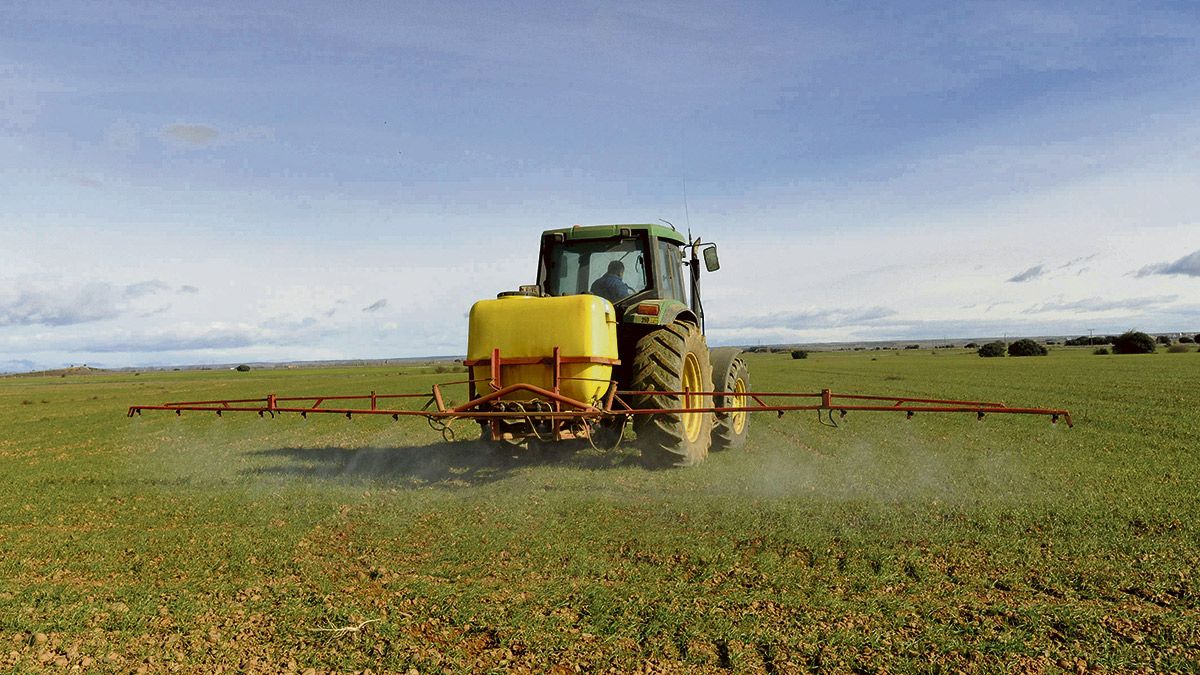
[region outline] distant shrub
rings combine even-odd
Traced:
[[[1051,340],[1046,340],[1045,345],[1049,346],[1058,344],[1057,341]]]
[[[995,341],[984,345],[978,349],[977,354],[981,357],[1003,357],[1006,353],[1006,346],[1004,342],[1000,341]]]
[[[970,342],[965,345],[964,344],[964,348],[969,349],[979,349],[979,345],[974,342]]]
[[[1169,346],[1173,343],[1170,337],[1165,335],[1160,335],[1155,338],[1157,343],[1165,346]]]
[[[808,358],[808,352],[804,350],[792,350],[791,355],[792,359],[804,359]]]
[[[1184,335],[1179,338],[1179,343],[1186,344],[1191,344],[1195,342],[1194,338],[1189,336]]]
[[[904,347],[904,349],[909,350],[915,350],[920,349],[920,345],[916,344],[912,344]]]
[[[1193,335],[1193,339],[1196,343],[1200,343],[1200,334],[1196,334],[1194,337]]]
[[[1144,332],[1134,331],[1129,331],[1117,337],[1113,344],[1113,352],[1117,354],[1135,354],[1154,353],[1156,350],[1156,343],[1154,339]]]
[[[1044,356],[1048,354],[1047,348],[1033,340],[1029,339],[1021,339],[1013,342],[1009,345],[1007,351],[1009,356]]]
[[[242,364],[237,366],[235,370],[239,372],[249,372],[251,369],[250,365]]]
[[[1168,353],[1184,353],[1192,351],[1192,347],[1186,344],[1174,344],[1167,349]]]
[[[1109,355],[1110,353],[1109,349],[1105,347],[1101,347],[1094,350],[1093,354],[1098,355]]]

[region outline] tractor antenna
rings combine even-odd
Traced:
[[[690,215],[688,207],[686,184],[686,178],[682,180],[682,186],[683,198],[685,210],[685,222],[689,229],[689,240],[690,238]]]

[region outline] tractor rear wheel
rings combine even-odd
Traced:
[[[717,391],[728,392],[728,395],[716,398],[716,407],[745,407],[749,405],[749,399],[745,394],[750,388],[749,368],[741,358],[734,358],[725,373],[714,373],[714,377],[724,376],[723,382],[718,384]],[[749,423],[749,412],[730,412],[716,415],[713,431],[713,444],[717,449],[736,448],[742,446],[748,437]]]
[[[638,391],[689,392],[712,392],[712,372],[709,351],[703,335],[696,325],[685,322],[675,322],[647,334],[638,341],[633,361],[630,389]],[[706,458],[710,447],[713,415],[709,413],[690,413],[666,412],[634,416],[634,430],[644,455],[651,463],[687,466],[698,464]],[[630,405],[636,409],[670,409],[712,407],[710,398],[698,395],[649,394],[634,397]]]

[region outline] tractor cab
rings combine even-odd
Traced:
[[[683,249],[688,243],[684,235],[669,227],[653,224],[580,226],[543,232],[537,280],[540,292],[549,296],[588,294],[600,296],[613,304],[622,323],[652,324],[657,325],[680,318],[699,324],[702,313],[699,306],[698,285],[693,279],[691,299],[685,287],[684,265],[693,264],[685,259]]]

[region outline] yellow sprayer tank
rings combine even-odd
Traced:
[[[473,366],[471,377],[477,380],[477,392],[485,395],[490,389],[487,382],[491,375],[488,361],[494,349],[499,349],[501,360],[521,358],[552,358],[556,345],[562,358],[590,357],[602,362],[561,364],[560,394],[591,405],[600,402],[607,390],[618,355],[615,311],[612,304],[601,297],[586,294],[557,297],[540,297],[514,295],[475,302],[470,311],[467,361],[484,360],[483,364]],[[553,389],[553,361],[544,364],[524,365],[502,365],[501,370],[501,386],[521,383],[530,384],[549,390]],[[533,396],[528,392],[518,392],[505,398],[528,401]]]

